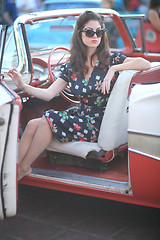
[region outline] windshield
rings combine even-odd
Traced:
[[[51,49],[57,46],[61,46],[70,47],[70,40],[72,36],[74,27],[75,25],[75,21],[70,18],[65,18],[67,19],[61,18],[57,18],[49,21],[43,21],[34,23],[34,25],[26,25],[26,30],[31,53],[38,50]]]
[[[71,40],[75,26],[77,18],[72,16],[73,17],[59,18],[54,19],[47,21],[42,21],[36,22],[32,25],[27,24],[26,26],[26,30],[29,44],[31,53],[33,53],[42,50],[43,52],[50,49],[53,49],[54,47],[61,46],[69,48],[71,47]],[[124,44],[120,35],[116,27],[112,18],[107,16],[106,16],[105,20],[105,24],[107,35],[109,39],[109,44],[111,48],[123,48]]]

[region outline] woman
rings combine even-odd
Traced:
[[[148,18],[149,22],[153,25],[158,32],[160,32],[160,0],[151,0],[150,3],[150,5],[148,13]]]
[[[160,51],[160,0],[151,0],[148,12],[147,20],[144,24],[145,37],[146,43],[146,49],[148,52],[152,52],[159,53]],[[138,44],[138,39],[137,42]]]
[[[101,4],[102,8],[114,9],[115,1],[116,0],[101,0]]]
[[[108,44],[108,39],[105,32],[103,18],[94,12],[86,11],[80,15],[77,21],[72,39],[71,56],[70,61],[62,66],[59,78],[47,89],[42,89],[33,87],[24,83],[21,76],[17,70],[15,69],[10,70],[8,75],[11,77],[19,89],[23,89],[29,94],[38,98],[49,101],[69,85],[72,92],[80,98],[80,107],[74,116],[68,116],[66,111],[61,112],[50,110],[46,111],[41,119],[30,120],[26,127],[20,142],[19,149],[18,164],[19,162],[18,177],[19,180],[32,172],[31,165],[39,155],[39,154],[46,149],[54,134],[61,142],[74,141],[85,141],[96,142],[98,137],[100,127],[104,112],[110,92],[113,86],[112,79],[115,81],[119,71],[127,69],[146,70],[152,67],[148,61],[141,58],[126,58],[123,54],[116,53],[110,56],[110,50]]]

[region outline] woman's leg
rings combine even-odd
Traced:
[[[37,119],[30,120],[27,125],[22,136],[20,140],[19,147],[18,159],[18,163],[19,165],[24,158],[28,151],[31,144],[36,131],[38,126],[38,124],[41,118],[37,118]]]
[[[49,144],[52,138],[52,133],[48,123],[45,117],[43,116],[38,123],[38,125],[31,143],[25,156],[21,161],[19,165],[19,169],[18,180],[31,173],[31,166],[32,164],[36,159],[46,148]],[[22,150],[23,152],[23,149]]]

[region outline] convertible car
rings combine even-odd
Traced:
[[[68,61],[70,54],[70,41],[77,18],[85,9],[71,9],[69,10],[57,10],[34,13],[18,17],[14,23],[12,32],[7,35],[7,27],[2,26],[0,35],[1,43],[1,55],[0,68],[1,72],[0,89],[0,190],[0,219],[16,215],[18,194],[18,184],[22,184],[91,196],[151,207],[160,208],[160,106],[160,53],[147,52],[144,35],[143,15],[121,15],[113,10],[101,9],[91,9],[104,16],[105,25],[112,54],[116,51],[120,52],[127,56],[142,57],[150,61],[153,67],[149,70],[140,72],[131,70],[121,72],[115,84],[107,105],[103,119],[97,144],[83,141],[78,142],[60,143],[54,138],[48,147],[37,159],[32,166],[33,170],[30,175],[17,182],[17,166],[18,144],[27,123],[30,119],[41,117],[44,110],[51,108],[62,111],[67,110],[72,114],[79,104],[79,99],[72,95],[68,87],[48,103],[28,95],[16,87],[7,73],[10,68],[16,67],[21,73],[26,83],[39,88],[45,88],[51,85],[58,75],[61,64]],[[140,31],[141,45],[136,44],[136,35]]]

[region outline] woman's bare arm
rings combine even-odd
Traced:
[[[160,31],[160,19],[158,14],[157,11],[150,9],[152,10],[149,10],[148,14],[148,18],[151,23],[159,33]]]
[[[102,94],[103,92],[105,94],[107,90],[107,94],[108,92],[109,94],[110,84],[115,73],[115,72],[119,71],[128,70],[137,70],[141,71],[150,69],[151,67],[151,63],[148,61],[140,57],[133,58],[127,57],[122,64],[119,64],[111,66],[108,71],[104,79],[102,86]]]
[[[14,69],[9,70],[8,74],[12,79],[15,84],[19,89],[23,89],[26,93],[37,98],[48,101],[50,100],[58,94],[64,89],[66,88],[68,83],[59,77],[51,86],[46,89],[39,88],[31,86],[32,85],[25,84],[20,73],[19,73],[17,69],[14,68]]]

